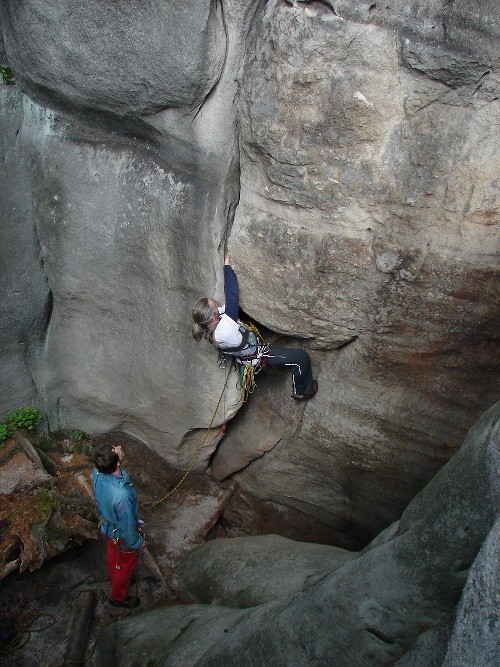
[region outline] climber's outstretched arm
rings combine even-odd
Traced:
[[[235,321],[238,321],[239,307],[239,289],[237,277],[229,262],[229,256],[226,256],[224,268],[225,294],[225,314]]]

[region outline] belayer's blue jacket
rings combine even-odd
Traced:
[[[125,547],[129,549],[140,549],[145,539],[138,533],[138,500],[127,473],[122,467],[120,477],[110,474],[104,474],[94,468],[92,472],[92,478],[95,496],[98,507],[100,522],[100,530],[108,538],[118,538],[123,540]]]

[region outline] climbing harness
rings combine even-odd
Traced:
[[[232,362],[239,374],[236,387],[241,391],[241,400],[244,404],[256,387],[255,377],[259,372],[267,363],[266,355],[269,353],[269,346],[263,342],[263,338],[257,326],[251,322],[239,322],[239,329],[242,336],[242,341],[239,346],[221,349],[216,346],[213,339],[214,328],[207,332],[206,336],[209,340],[219,352],[218,364],[225,368],[226,366],[226,359],[229,355],[232,359]]]
[[[257,326],[250,322],[244,322],[239,329],[249,332],[249,338],[253,338],[255,350],[250,356],[242,356],[232,353],[234,362],[237,368],[239,367],[239,378],[237,383],[237,387],[241,392],[241,399],[244,404],[256,388],[256,382],[255,377],[263,367],[267,365],[267,360],[266,356],[269,352],[269,345],[263,343],[263,338]],[[224,350],[224,354],[231,354],[230,350]]]
[[[193,458],[189,466],[175,486],[169,490],[169,492],[159,499],[154,501],[143,503],[143,506],[152,507],[156,507],[170,497],[183,483],[195,465],[204,446],[208,438],[214,421],[226,389],[232,367],[232,365],[230,365],[227,371],[225,381],[218,401],[207,429],[206,430],[205,435],[201,443],[197,449]]]

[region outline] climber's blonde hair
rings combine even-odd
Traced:
[[[192,333],[193,337],[196,341],[200,341],[206,333],[208,325],[211,322],[215,315],[215,309],[210,304],[208,298],[204,297],[197,302],[193,309],[192,314],[195,323],[192,328]]]

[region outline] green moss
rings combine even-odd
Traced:
[[[54,510],[58,505],[58,494],[49,488],[39,487],[36,492],[33,508],[36,516],[37,523],[44,524],[49,520]]]
[[[12,74],[12,71],[10,67],[6,66],[1,66],[0,69],[0,77],[3,83],[9,85],[15,84],[15,80]]]

